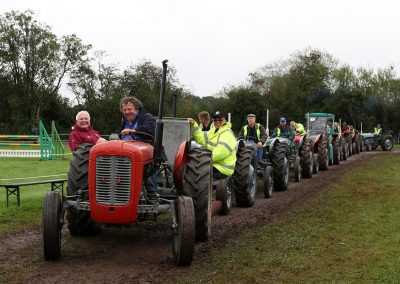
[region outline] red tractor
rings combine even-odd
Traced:
[[[162,119],[167,63],[166,59],[163,63],[163,74],[160,95],[159,115],[156,126],[156,137],[147,134],[154,143],[133,140],[129,141],[115,140],[95,145],[83,145],[77,148],[72,159],[68,177],[67,195],[53,191],[45,195],[43,214],[43,229],[44,259],[49,260],[58,260],[61,255],[61,234],[65,213],[71,235],[86,235],[98,232],[103,225],[126,225],[149,220],[154,222],[161,213],[169,213],[172,220],[173,260],[178,265],[190,265],[193,256],[195,240],[206,241],[210,233],[212,175],[211,152],[203,148],[192,148],[190,141],[190,127],[187,119]],[[150,198],[147,193],[148,180],[156,175],[159,177],[156,198]]]

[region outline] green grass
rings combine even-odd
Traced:
[[[16,196],[12,195],[9,198],[9,208],[6,207],[6,195],[4,187],[0,187],[0,234],[11,233],[16,232],[22,229],[29,229],[37,227],[41,224],[43,200],[45,193],[50,191],[51,184],[26,186],[20,188],[21,202],[21,207],[17,206]],[[0,158],[0,184],[61,178],[65,178],[69,168],[69,160],[72,155],[67,155],[68,159],[62,160],[41,161],[37,158]],[[42,177],[44,176],[59,175],[63,176]],[[39,177],[33,178],[26,179],[29,177]]]
[[[322,283],[330,282],[351,283],[398,283],[400,278],[400,172],[398,171],[400,163],[400,154],[378,155],[361,166],[354,169],[347,175],[339,179],[337,183],[322,191],[315,197],[290,212],[288,216],[249,233],[233,243],[232,246],[205,264],[194,268],[187,278],[179,280],[183,283]]]

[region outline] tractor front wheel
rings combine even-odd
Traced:
[[[313,155],[311,147],[311,140],[307,138],[304,141],[300,151],[301,153],[301,161],[300,159],[301,173],[302,177],[307,178],[311,178],[313,173]]]
[[[264,197],[266,198],[270,198],[272,197],[273,189],[273,171],[271,166],[268,166],[264,169],[263,174],[263,181]]]
[[[222,208],[220,212],[219,211],[220,215],[228,215],[232,207],[232,181],[231,177],[230,177],[219,180],[218,182],[216,190],[216,200],[222,202]]]
[[[294,174],[295,182],[299,182],[301,178],[301,172],[300,161],[300,157],[296,155],[294,162]]]
[[[61,255],[61,237],[62,221],[64,216],[61,216],[62,214],[61,198],[57,192],[52,191],[46,194],[44,202],[43,215],[43,234],[44,256],[45,260],[58,260]]]
[[[186,196],[179,196],[175,201],[175,207],[176,225],[173,229],[173,259],[176,264],[180,266],[186,266],[191,264],[193,256],[194,251],[195,239],[195,213],[193,203],[191,198]]]

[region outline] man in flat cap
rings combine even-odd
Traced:
[[[265,129],[260,123],[256,123],[256,115],[251,113],[247,115],[247,125],[244,126],[241,130],[239,134],[239,137],[243,137],[245,140],[249,140],[254,141],[257,145],[257,155],[258,161],[261,161],[263,152],[263,145],[264,145],[266,141],[268,136]]]

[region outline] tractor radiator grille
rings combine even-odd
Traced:
[[[115,156],[98,156],[96,159],[96,199],[97,203],[105,205],[128,205],[130,198],[130,190],[131,168],[131,161],[129,157]]]

